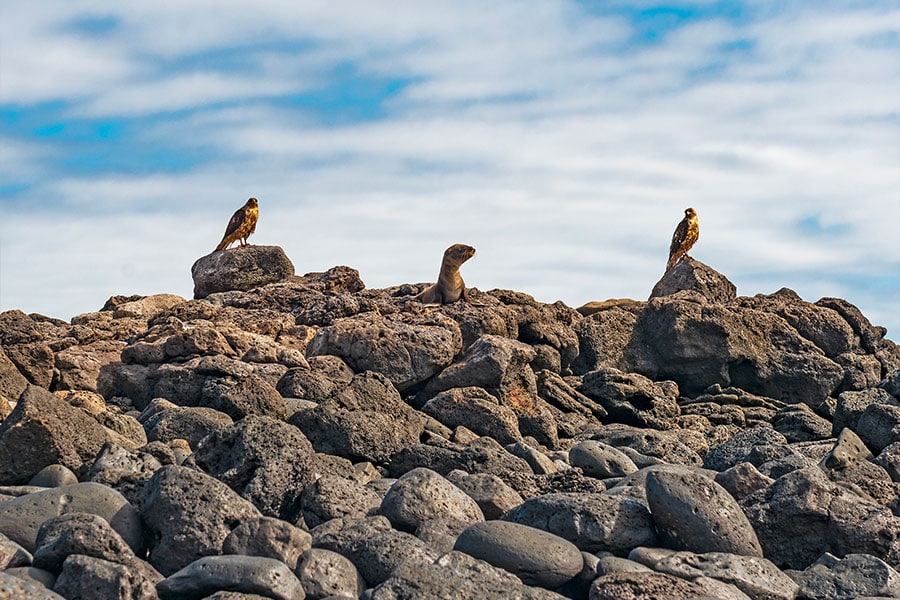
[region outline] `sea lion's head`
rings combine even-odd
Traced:
[[[475,254],[475,250],[473,247],[463,244],[455,244],[446,249],[444,256],[444,262],[453,266],[458,267]]]

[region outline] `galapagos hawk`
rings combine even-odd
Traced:
[[[687,253],[695,243],[699,236],[699,223],[696,211],[692,208],[687,208],[683,219],[678,225],[673,235],[666,270],[667,271],[674,267],[682,257],[689,257]]]
[[[259,213],[258,206],[258,202],[256,198],[251,197],[245,204],[234,213],[229,222],[222,240],[216,248],[217,252],[225,249],[235,241],[239,241],[241,247],[249,245],[246,241],[250,234],[254,233]]]

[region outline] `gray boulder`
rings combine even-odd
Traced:
[[[13,567],[0,572],[0,576],[7,575],[20,578],[27,581],[44,586],[48,591],[53,589],[57,576],[51,572],[28,566]],[[2,593],[2,579],[0,579],[0,593]],[[13,598],[18,596],[9,596]]]
[[[448,448],[425,444],[417,444],[403,448],[392,456],[387,468],[390,476],[397,477],[417,467],[426,467],[445,476],[455,468],[469,473],[488,473],[496,475],[508,482],[511,475],[524,474],[532,475],[533,471],[529,464],[524,460],[511,454],[490,437],[480,437],[464,445],[452,445]]]
[[[0,571],[12,568],[31,565],[32,563],[32,555],[21,546],[4,535],[0,532]]]
[[[607,551],[621,555],[639,546],[655,546],[658,541],[650,513],[645,506],[627,497],[617,497],[607,494],[551,493],[532,498],[505,514],[503,520],[530,526],[547,531],[568,540],[584,551],[590,552]]]
[[[291,570],[283,563],[276,559],[252,556],[223,555],[199,558],[157,584],[156,588],[161,599],[203,598],[219,590],[233,591],[248,594],[256,594],[278,600],[304,600],[305,593],[300,582]]]
[[[139,561],[131,548],[103,517],[87,513],[70,513],[48,519],[41,525],[36,538],[33,565],[52,572],[59,573],[66,558],[74,554],[90,556],[126,565],[135,566]],[[152,573],[152,567],[146,564],[144,570]]]
[[[740,555],[762,557],[762,549],[753,528],[740,507],[731,495],[708,477],[687,468],[652,470],[646,476],[646,494],[651,514],[664,541],[673,548],[689,550],[700,553],[709,552],[725,552]]]
[[[62,465],[57,464],[55,465],[49,465],[37,473],[28,483],[28,485],[42,487],[59,487],[63,485],[70,485],[78,483],[78,478],[71,470]]]
[[[284,281],[294,276],[294,266],[279,246],[248,246],[209,254],[200,258],[192,265],[191,272],[194,284],[194,299],[203,298],[213,293],[234,290],[244,291],[270,284]]]
[[[551,589],[563,585],[581,572],[584,563],[581,553],[575,545],[556,535],[542,530],[516,523],[501,521],[475,523],[460,534],[453,549],[470,555],[515,574],[527,585],[535,585]]]
[[[106,430],[86,412],[67,403],[46,390],[29,384],[19,397],[15,410],[0,424],[0,456],[4,457],[0,462],[0,484],[23,484],[48,465],[59,464],[66,466],[77,474],[85,474],[90,464],[102,446],[110,437]]]
[[[507,450],[512,454],[526,461],[529,465],[534,473],[538,475],[546,475],[555,473],[559,470],[557,466],[547,455],[533,447],[523,442],[517,442],[507,446]]]
[[[143,533],[140,514],[120,493],[103,485],[88,482],[54,488],[28,494],[0,503],[0,532],[30,552],[34,553],[40,525],[48,519],[70,513],[89,513],[104,518],[136,554],[141,554],[144,547]]]
[[[402,400],[394,387],[383,374],[372,372],[365,372],[354,376],[347,386],[313,408],[298,411],[288,419],[289,423],[299,428],[310,441],[317,452],[340,456],[355,461],[369,461],[375,463],[385,463],[397,452],[417,443],[424,428],[425,418]]]
[[[844,378],[844,369],[814,344],[802,336],[781,315],[774,313],[770,302],[739,299],[725,304],[713,303],[695,291],[680,291],[673,295],[651,299],[638,317],[631,342],[625,352],[627,371],[634,371],[655,380],[670,379],[676,381],[683,394],[694,397],[713,384],[738,387],[752,393],[782,400],[817,405],[836,390]],[[803,302],[791,292],[783,291],[772,295],[778,303],[787,304]]]
[[[629,457],[614,447],[595,440],[585,440],[572,447],[569,451],[569,461],[572,466],[579,467],[586,475],[603,479],[614,477],[622,477],[635,472],[639,469]]]
[[[307,600],[320,600],[335,597],[359,598],[366,589],[366,584],[351,561],[340,554],[329,550],[318,548],[312,548],[304,554],[295,570],[295,574],[299,578],[305,592]]]
[[[622,370],[626,368],[624,358],[624,353],[631,339],[636,319],[636,308],[641,304],[636,303],[620,307],[613,307],[593,313],[577,323],[574,328],[579,340],[579,353],[572,365],[573,372],[580,375],[604,367],[610,367]]]
[[[308,346],[308,356],[329,355],[340,356],[355,372],[372,371],[382,373],[402,392],[424,381],[451,363],[454,357],[462,349],[462,339],[457,323],[439,313],[419,315],[407,313],[383,316],[373,311],[351,317],[335,320],[333,324],[319,330]]]
[[[900,482],[900,440],[891,444],[882,450],[875,459],[877,463],[886,470],[894,482]]]
[[[598,400],[609,414],[609,420],[639,427],[663,430],[672,429],[677,426],[675,420],[681,413],[677,403],[678,389],[675,385],[666,385],[654,382],[643,376],[635,373],[627,373],[608,367],[585,373],[580,391],[589,397]]]
[[[893,568],[877,557],[865,554],[848,554],[842,559],[826,553],[804,571],[787,571],[788,575],[800,585],[801,597],[825,600],[853,600],[863,597],[882,597],[895,598],[900,597],[900,574]]]
[[[648,565],[658,572],[666,573],[684,579],[691,580],[701,577],[711,578],[731,584],[755,600],[793,600],[798,594],[799,586],[772,563],[764,558],[717,552],[697,554],[690,552],[677,552],[668,555]]]
[[[40,582],[23,578],[13,574],[0,571],[0,597],[12,599],[16,599],[20,598],[30,600],[66,600],[64,597],[48,589]]]
[[[493,394],[498,396],[515,387],[522,385],[527,376],[523,371],[536,355],[530,345],[504,337],[492,335],[484,335],[474,342],[457,362],[445,369],[426,385],[426,393],[433,394],[452,388],[472,386],[483,387]],[[531,372],[532,381],[535,375]]]
[[[886,404],[898,406],[897,400],[882,388],[872,388],[858,391],[845,391],[838,395],[833,421],[832,435],[838,435],[845,427],[856,431],[859,419],[869,406],[875,404]]]
[[[699,598],[708,598],[702,585],[661,573],[651,572],[618,572],[599,577],[592,583],[589,594],[589,600],[656,600],[663,598],[670,600],[691,600]]]
[[[221,553],[224,540],[231,532],[235,523],[261,516],[253,504],[242,498],[225,484],[210,476],[187,468],[174,465],[167,465],[158,470],[145,486],[141,502],[143,519],[150,537],[149,562],[164,575],[170,575],[201,557]]]
[[[251,375],[213,393],[210,379],[204,387],[204,399],[210,407],[225,413],[235,420],[239,420],[249,415],[265,416],[281,420],[287,417],[287,407],[284,399],[274,386],[270,384],[258,375]]]
[[[336,475],[324,474],[304,489],[301,498],[302,514],[304,522],[310,527],[315,527],[322,523],[337,518],[362,518],[377,512],[382,502],[382,495],[368,487],[350,479]]]
[[[723,304],[736,299],[736,286],[722,274],[705,264],[690,257],[686,257],[665,273],[655,285],[651,293],[650,298],[669,296],[683,290],[690,290],[700,294],[712,303]]]
[[[127,342],[111,339],[103,339],[68,347],[55,353],[54,358],[55,368],[58,373],[58,389],[97,391],[98,380],[102,369],[108,365],[119,361],[122,351]]]
[[[389,519],[397,529],[414,530],[431,520],[440,519],[453,519],[466,523],[475,523],[485,520],[481,510],[473,499],[452,483],[437,473],[427,468],[416,468],[402,475],[388,490],[381,504],[380,513]]]
[[[535,357],[535,351],[530,345],[504,337],[485,334],[468,347],[460,359],[445,369],[426,384],[422,397],[429,398],[438,393],[450,389],[474,386],[483,388],[499,399],[501,404],[512,409],[519,421],[519,430],[524,435],[531,435],[547,446],[555,447],[558,440],[557,426],[550,410],[538,396],[536,377],[530,366]]]
[[[872,458],[872,454],[861,439],[850,428],[845,428],[839,434],[834,444],[831,449],[822,459],[820,465],[824,470],[839,469],[845,469],[851,466],[860,460],[867,460]]]
[[[252,502],[265,515],[293,521],[300,514],[299,497],[305,487],[314,481],[316,474],[316,458],[311,444],[297,428],[271,417],[250,415],[228,429],[213,432],[198,445],[194,457],[200,467]]]
[[[7,356],[3,348],[4,347],[0,347],[0,400],[9,401],[16,401],[29,384],[28,380],[19,371],[16,366]]]
[[[724,471],[742,462],[748,462],[748,459],[755,449],[758,453],[761,446],[775,446],[782,447],[787,445],[787,439],[780,433],[769,427],[755,427],[738,432],[728,440],[710,450],[703,460],[703,467],[718,471]]]
[[[896,405],[876,403],[867,407],[860,417],[856,429],[859,436],[873,452],[878,453],[891,444],[900,440],[900,406]]]
[[[132,504],[136,504],[142,493],[144,485],[162,465],[160,461],[151,454],[138,450],[129,450],[108,441],[101,449],[93,463],[86,480],[105,485],[117,490]]]
[[[351,382],[354,372],[340,357],[329,355],[310,357],[307,367],[297,367],[289,369],[277,382],[276,389],[284,398],[295,398],[308,400],[320,403],[346,387]]]
[[[201,440],[211,434],[226,431],[233,423],[232,419],[226,414],[211,408],[203,407],[177,407],[159,412],[148,419],[144,424],[148,441],[155,441],[170,442],[177,439],[187,440],[191,448],[197,448]]]
[[[10,360],[30,383],[46,389],[50,388],[54,375],[54,352],[48,343],[41,341],[34,341],[26,343],[6,346],[4,351]]]
[[[280,519],[269,517],[259,517],[244,520],[227,535],[222,545],[223,554],[265,557],[279,560],[292,569],[296,568],[299,558],[311,548],[311,536],[305,531]]]
[[[372,591],[370,600],[400,600],[412,598],[427,598],[435,600],[457,600],[463,598],[489,598],[499,600],[564,600],[563,596],[548,590],[524,585],[517,576],[460,552],[449,552],[432,563],[423,565],[405,564],[399,566],[390,577]]]
[[[405,563],[421,566],[430,564],[437,558],[437,554],[422,541],[413,535],[392,529],[389,522],[383,517],[374,517],[351,523],[331,533],[324,532],[320,535],[313,531],[313,546],[338,552],[352,561],[363,578],[371,585],[377,585],[385,581],[400,564]],[[328,522],[322,527],[328,527]]]
[[[310,530],[313,547],[327,549],[344,554],[344,550],[353,546],[358,540],[391,531],[392,529],[390,522],[387,518],[380,515],[360,519],[348,518],[336,518]]]
[[[521,440],[517,415],[510,407],[500,405],[497,399],[481,387],[466,387],[447,390],[438,394],[429,400],[420,410],[433,417],[446,426],[452,428],[463,426],[477,434],[491,437],[501,444],[506,444]]]
[[[599,441],[623,451],[630,449],[641,455],[658,459],[666,463],[693,466],[699,466],[704,463],[697,452],[686,444],[672,431],[659,431],[651,429],[644,429],[622,424],[610,424],[593,429],[581,435]],[[629,454],[630,458],[640,466],[635,459],[636,457]]]
[[[774,479],[760,472],[751,462],[741,462],[732,467],[716,474],[714,478],[715,482],[721,486],[732,495],[735,499],[740,500],[746,496],[760,489],[765,488],[774,483]]]
[[[832,431],[832,422],[818,415],[805,404],[791,404],[780,409],[775,415],[773,422],[774,429],[785,436],[788,442],[801,442],[821,440],[831,437]]]
[[[447,475],[447,479],[473,499],[481,510],[486,520],[498,519],[507,511],[519,505],[524,501],[521,495],[507,484],[498,476],[486,473],[469,474],[460,470],[454,470]]]
[[[900,563],[900,518],[895,517],[887,507],[863,498],[845,487],[831,482],[820,468],[812,467],[796,470],[781,477],[770,486],[746,496],[739,502],[757,534],[765,556],[780,568],[805,569],[826,551],[839,555],[855,553],[870,554],[881,557],[890,564]]]
[[[546,370],[536,372],[539,396],[563,416],[556,416],[562,428],[566,421],[574,421],[576,429],[571,433],[571,438],[582,430],[591,425],[599,425],[599,420],[608,416],[606,409],[599,403],[583,394],[576,389],[579,378],[566,379],[557,373]]]
[[[131,598],[137,600],[152,600],[157,598],[155,585],[163,578],[151,569],[140,569],[91,556],[74,554],[67,557],[62,566],[62,571],[56,581],[53,590],[68,599],[83,598]]]

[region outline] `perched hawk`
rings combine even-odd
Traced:
[[[699,236],[699,223],[696,211],[692,208],[687,208],[683,219],[678,225],[673,235],[666,271],[670,270],[683,257],[688,257],[687,253],[695,243]]]
[[[247,240],[250,234],[254,233],[259,214],[258,203],[257,199],[251,197],[245,204],[234,213],[229,222],[222,240],[216,248],[217,252],[225,249],[235,241],[239,241],[242,247],[248,245]]]

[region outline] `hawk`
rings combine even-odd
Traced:
[[[222,240],[216,248],[216,252],[224,250],[234,242],[239,241],[241,247],[249,245],[246,241],[250,234],[254,233],[259,214],[258,205],[258,199],[250,197],[245,204],[234,213],[229,222]]]
[[[667,271],[674,267],[681,258],[686,257],[690,258],[687,253],[696,242],[699,236],[699,223],[696,211],[692,208],[687,208],[683,219],[678,225],[673,235],[666,270]]]

